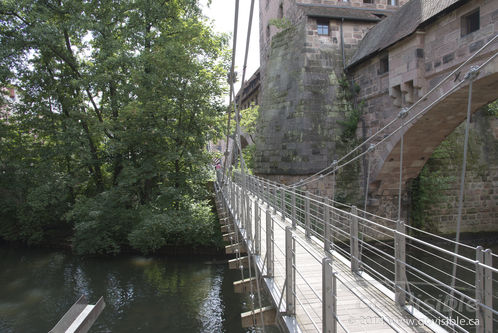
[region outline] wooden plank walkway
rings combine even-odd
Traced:
[[[361,276],[351,271],[350,262],[335,251],[332,256],[333,262],[332,266],[337,275],[337,332],[424,332],[431,331],[425,326],[419,324],[417,320],[406,311],[395,305],[394,298],[386,288],[382,291],[383,286],[366,276]],[[297,327],[292,331],[297,332],[322,332],[322,260],[326,255],[323,249],[323,243],[314,237],[306,238],[303,230],[298,226],[293,233],[296,240],[295,254],[296,280],[296,317]],[[280,212],[274,210],[253,195],[249,195],[251,226],[241,230],[247,244],[253,244],[253,239],[249,240],[248,229],[254,237],[256,225],[256,214],[260,215],[261,255],[255,257],[259,268],[264,270],[259,273],[265,275],[266,265],[265,261],[266,251],[266,213],[269,209],[273,220],[274,271],[273,282],[275,286],[273,296],[275,305],[281,303],[280,311],[285,312],[285,293],[284,289],[286,266],[285,251],[286,247],[285,232],[286,227],[291,227],[291,222],[288,218],[284,220]]]

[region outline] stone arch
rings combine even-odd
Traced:
[[[399,183],[400,149],[401,135],[404,134],[403,175],[403,188],[409,180],[417,177],[436,147],[466,119],[469,85],[468,80],[461,87],[444,98],[402,131],[392,137],[370,157],[372,164],[372,170],[370,178],[370,193],[380,195],[390,195],[397,194]],[[493,62],[481,71],[473,83],[473,87],[471,111],[473,113],[498,98],[498,62],[496,58]],[[421,104],[427,105],[443,94],[456,84],[457,79],[450,79],[441,86],[435,97],[430,98]],[[469,68],[462,70],[458,76],[460,81]],[[398,127],[402,121],[398,121],[394,126]],[[417,113],[420,109],[414,109],[412,113]]]

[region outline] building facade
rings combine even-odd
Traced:
[[[356,144],[381,128],[404,108],[409,107],[498,33],[498,2],[489,0],[333,1],[261,1],[260,2],[261,98],[259,131],[256,140],[256,174],[287,184],[294,183],[326,167]],[[303,189],[337,198],[338,191],[358,193],[357,200],[368,190],[370,209],[388,216],[395,216],[399,175],[399,136],[395,136],[385,149],[376,151],[350,170],[357,178],[345,180],[342,189],[329,176],[303,187]],[[466,103],[466,85],[437,106],[432,114],[434,128],[413,126],[406,133],[407,154],[403,179],[403,187],[417,176],[437,146],[464,120],[466,108],[458,108]],[[481,92],[473,98],[472,112],[498,98],[498,82],[495,76],[498,66],[492,64],[481,71],[475,84]],[[440,94],[449,90],[451,85],[462,80],[471,65],[478,64],[498,50],[497,42],[490,45],[461,70],[458,76],[440,88]],[[490,170],[482,182],[488,190],[482,197],[491,198],[485,205],[498,207],[494,184],[489,190],[495,171]],[[345,138],[345,131],[355,112],[359,112],[357,125],[352,136]],[[496,208],[490,208],[486,214],[487,221],[496,220]],[[404,203],[409,202],[405,190]],[[366,179],[371,179],[367,188]]]
[[[241,87],[238,92],[236,96],[236,103],[239,109],[242,110],[249,108],[251,106],[260,105],[260,69],[258,69]]]
[[[327,166],[342,148],[336,145],[339,141],[340,123],[344,117],[342,111],[344,102],[340,97],[340,86],[346,64],[353,55],[359,43],[369,29],[386,17],[392,14],[404,1],[397,3],[390,1],[270,1],[262,0],[260,4],[260,43],[261,93],[260,124],[256,149],[257,173],[274,176],[281,175],[299,177],[319,170]]]

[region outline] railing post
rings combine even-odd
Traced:
[[[241,229],[245,228],[244,225],[244,208],[245,204],[244,203],[245,201],[244,196],[244,192],[241,186],[239,189],[240,196],[239,199],[240,200],[239,209],[239,219],[240,227]]]
[[[484,274],[485,280],[484,287],[485,305],[487,306],[484,317],[485,321],[486,333],[490,333],[493,332],[493,312],[489,309],[493,309],[493,284],[492,273],[491,269],[485,268]],[[492,252],[489,248],[484,251],[484,264],[490,267],[493,267],[492,258]]]
[[[255,187],[258,199],[259,200],[263,199],[262,198],[261,181],[257,178],[255,178]]]
[[[274,265],[273,236],[273,221],[270,210],[268,208],[266,211],[266,245],[267,267],[267,277],[273,278]]]
[[[324,210],[324,217],[323,221],[324,225],[324,250],[327,255],[331,255],[332,250],[330,244],[331,235],[330,228],[330,209],[328,205],[329,201],[326,197],[323,204]]]
[[[493,306],[492,277],[492,272],[481,265],[484,265],[492,266],[492,257],[491,250],[488,249],[484,251],[482,247],[478,246],[476,249],[476,276],[475,280],[476,290],[476,296],[475,294],[477,305],[476,318],[478,321],[476,328],[476,333],[491,333],[493,330],[493,314],[491,310]]]
[[[309,192],[305,192],[305,236],[308,238],[310,238],[310,203]]]
[[[351,263],[351,267],[352,271],[357,273],[359,270],[359,251],[358,232],[358,228],[357,207],[352,205],[351,209],[350,232],[350,245]]]
[[[231,201],[230,203],[231,207],[230,207],[234,216],[235,213],[234,211],[235,201],[235,194],[234,185],[232,181],[230,181],[231,191],[230,190],[231,194]]]
[[[273,214],[276,214],[276,207],[278,202],[277,199],[277,187],[275,184],[273,187],[273,194],[271,202],[272,201],[273,210]]]
[[[403,221],[399,220],[397,223],[397,229],[395,235],[395,302],[401,306],[405,306],[406,300],[406,241],[405,237],[406,229],[405,225]]]
[[[260,255],[261,253],[261,210],[258,203],[256,201],[255,203],[255,237],[254,235],[255,241],[255,255]]]
[[[242,218],[240,215],[242,214],[240,214],[242,210],[242,192],[240,186],[237,186],[237,220],[239,220],[239,227],[243,228],[242,227]]]
[[[337,322],[336,318],[337,314],[336,289],[337,289],[336,282],[336,275],[333,271],[332,264],[332,260],[329,258],[323,258],[322,263],[322,311],[323,309],[322,318],[322,332],[327,333],[336,333],[337,329]]]
[[[252,215],[252,200],[250,199],[249,192],[246,192],[246,225],[245,223],[246,229],[246,233],[248,237],[252,244],[253,239],[252,228],[252,220],[253,222]],[[254,244],[251,245],[254,246]]]
[[[282,186],[280,187],[281,191],[281,213],[283,221],[285,222],[286,214],[285,194],[285,190],[284,186]]]
[[[264,203],[265,201],[269,208],[270,206],[269,198],[270,190],[269,185],[266,179],[265,178],[263,182],[264,186]]]
[[[285,266],[286,270],[286,316],[295,316],[296,306],[296,281],[295,262],[296,264],[295,255],[295,240],[293,236],[291,227],[286,227],[286,242],[285,240],[286,264]]]
[[[263,203],[265,202],[264,197],[264,193],[265,189],[264,182],[262,179],[259,179],[260,195],[261,202]]]
[[[241,205],[240,218],[241,228],[246,229],[246,209],[247,211],[246,203],[246,199],[247,195],[245,185],[245,181],[243,180],[241,184]]]
[[[237,217],[238,201],[238,192],[237,187],[234,182],[233,186],[234,186],[233,194],[234,193],[233,211],[233,215],[234,221],[235,222]]]
[[[297,222],[296,219],[296,193],[295,188],[292,188],[291,199],[291,212],[292,226],[294,230],[296,227]]]
[[[238,196],[238,188],[236,184],[234,184],[234,197],[233,214],[234,222],[235,224],[238,217],[238,205],[239,201]]]

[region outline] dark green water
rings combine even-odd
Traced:
[[[226,263],[215,264],[202,260],[195,260],[188,258],[147,258],[135,256],[123,256],[112,258],[84,258],[61,252],[19,249],[0,249],[0,333],[14,333],[48,332],[69,308],[83,294],[93,305],[100,296],[104,296],[107,305],[90,332],[149,332],[244,332],[240,323],[240,314],[243,310],[244,299],[233,293],[232,282],[241,278],[239,272],[228,270]]]

